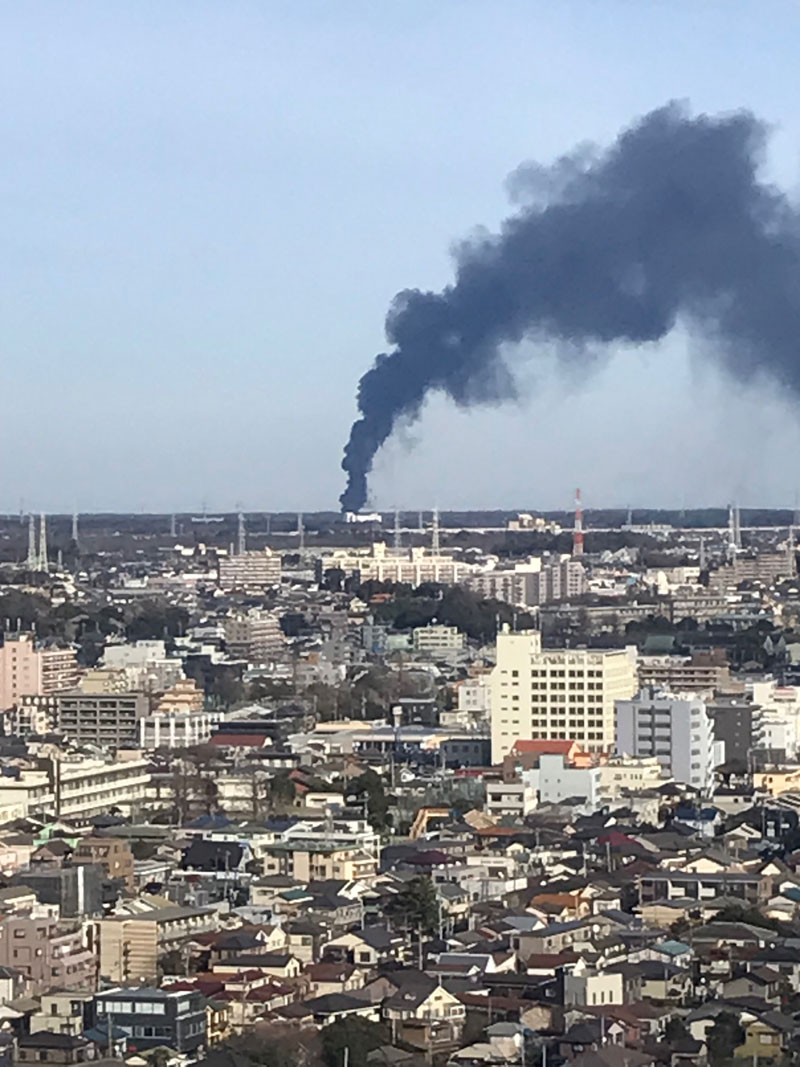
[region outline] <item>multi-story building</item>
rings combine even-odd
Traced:
[[[617,754],[611,756],[600,768],[604,789],[612,796],[618,798],[624,793],[656,789],[666,781],[661,763],[656,756],[634,756],[623,754]]]
[[[7,733],[12,736],[27,737],[33,735],[41,736],[51,733],[55,730],[57,707],[57,695],[51,695],[23,694],[18,701],[6,714],[5,718]]]
[[[82,693],[89,694],[103,694],[126,693],[130,688],[126,673],[122,668],[96,667],[86,671],[80,682],[79,688]]]
[[[668,655],[664,656],[640,656],[638,662],[638,678],[641,687],[654,686],[672,692],[685,692],[714,691],[729,688],[732,684],[728,662],[723,649],[715,649],[708,652],[696,652],[691,656]]]
[[[399,582],[415,587],[427,582],[434,582],[451,585],[459,584],[477,569],[476,565],[458,561],[452,555],[434,554],[419,546],[403,550],[390,549],[384,542],[377,542],[363,550],[335,550],[321,561],[325,569],[341,570],[347,577],[355,576],[364,582],[370,580]]]
[[[4,633],[0,647],[0,710],[10,709],[24,696],[50,696],[73,688],[78,684],[80,673],[74,649],[68,648],[46,647],[37,645],[34,634],[27,632]]]
[[[56,906],[61,917],[70,918],[99,915],[102,909],[102,892],[103,870],[98,866],[86,864],[60,866],[44,863],[16,872],[12,877],[13,883],[33,889],[39,904]]]
[[[228,653],[234,658],[243,659],[252,664],[266,664],[279,657],[285,646],[285,640],[277,614],[258,607],[225,618],[225,639]]]
[[[491,676],[492,763],[499,763],[519,739],[573,739],[590,751],[610,750],[614,743],[615,701],[633,696],[637,689],[635,653],[631,650],[588,651],[584,650],[542,650],[540,633],[536,631],[511,632],[507,628],[497,636],[497,664]]]
[[[261,590],[279,587],[281,582],[282,566],[280,554],[272,552],[269,548],[257,551],[250,551],[220,559],[218,568],[220,588],[226,591],[251,589]]]
[[[412,633],[412,645],[415,652],[425,655],[446,655],[463,650],[465,646],[465,635],[454,626],[438,625],[430,625],[415,628]]]
[[[59,695],[57,703],[57,730],[69,739],[79,744],[90,744],[110,748],[132,747],[139,743],[139,720],[149,713],[149,700],[144,693],[88,693],[74,691]]]
[[[73,854],[72,861],[74,865],[87,864],[100,866],[108,879],[123,881],[128,890],[134,891],[134,859],[130,844],[123,839],[107,837],[85,836],[78,843]]]
[[[724,761],[724,745],[715,742],[713,722],[704,699],[691,693],[677,696],[650,687],[638,693],[635,698],[617,701],[616,752],[621,755],[657,757],[665,775],[707,794],[712,790],[715,767]]]
[[[107,813],[114,807],[127,816],[136,814],[144,804],[151,775],[149,762],[136,751],[131,753],[119,752],[114,760],[78,758],[64,758],[54,763],[55,814],[61,817],[87,822],[94,816]]]
[[[52,775],[48,770],[29,768],[9,768],[7,773],[0,777],[0,808],[4,811],[12,807],[18,810],[18,814],[11,817],[37,817],[46,816],[51,817],[55,812],[55,795]]]
[[[126,679],[125,690],[152,693],[164,692],[183,677],[182,660],[167,655],[166,646],[164,640],[141,640],[135,642],[116,645],[107,645],[103,657],[103,667],[110,669],[123,671]]]
[[[499,569],[472,574],[463,583],[474,592],[486,598],[493,599],[520,606],[532,607],[575,598],[584,594],[587,589],[585,570],[581,561],[565,556],[555,562],[543,563],[541,559],[535,558],[524,564],[518,564],[512,569]]]
[[[91,941],[92,924],[58,921],[41,909],[41,914],[34,911],[28,914],[6,916],[0,923],[0,966],[18,970],[29,979],[32,996],[39,996],[51,989],[94,989],[96,981],[96,960]]]
[[[138,914],[117,915],[101,919],[98,924],[99,938],[99,973],[106,981],[132,983],[158,980],[158,960],[163,954],[177,949],[192,937],[213,930],[215,926],[213,911],[172,905],[142,911]]]
[[[764,736],[761,707],[752,703],[746,696],[718,696],[708,702],[708,710],[713,723],[714,738],[724,746],[724,761],[741,763],[746,767],[750,767],[753,750],[763,747]]]
[[[171,991],[146,987],[138,988],[124,987],[104,990],[97,994],[95,1005],[97,1025],[102,1033],[111,1026],[126,1033],[126,1047],[132,1051],[143,1051],[159,1047],[169,1047],[185,1058],[206,1046],[207,1034],[205,999],[198,990]]]
[[[794,553],[786,550],[776,552],[763,552],[751,555],[737,555],[731,563],[726,564],[711,572],[709,576],[709,588],[719,591],[734,587],[745,581],[767,585],[771,585],[777,580],[794,577],[795,573]]]

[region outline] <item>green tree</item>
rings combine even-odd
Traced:
[[[344,1067],[345,1059],[345,1050],[349,1050],[347,1059],[348,1067],[366,1067],[368,1053],[388,1043],[389,1035],[384,1025],[360,1017],[342,1018],[323,1028],[320,1035],[322,1047],[322,1061],[325,1067]]]
[[[780,921],[764,916],[756,907],[747,907],[737,904],[730,904],[718,912],[715,917],[714,922],[741,922],[778,932],[781,928]]]
[[[735,1049],[744,1042],[745,1032],[739,1023],[738,1016],[730,1012],[724,1011],[718,1015],[714,1023],[707,1033],[706,1040],[709,1058],[712,1067],[722,1067],[732,1060]]]
[[[348,791],[349,795],[359,798],[366,797],[368,819],[373,828],[379,831],[385,830],[390,823],[389,814],[389,801],[385,792],[385,784],[378,774],[372,769],[367,769],[363,774],[351,781]]]
[[[418,876],[408,883],[394,901],[394,911],[405,920],[408,926],[426,934],[433,934],[438,927],[439,903],[433,883],[429,876]]]
[[[667,1022],[664,1033],[665,1041],[669,1044],[673,1044],[691,1037],[691,1036],[682,1018],[674,1016]]]

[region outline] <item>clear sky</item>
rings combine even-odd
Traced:
[[[634,117],[675,97],[714,113],[747,106],[775,126],[766,172],[792,192],[800,172],[799,4],[794,0],[489,0],[53,0],[41,5],[0,0],[0,450],[0,509],[99,509],[231,509],[238,500],[249,510],[331,508],[342,488],[341,453],[355,410],[356,381],[380,349],[385,308],[399,288],[443,286],[451,276],[450,246],[479,224],[494,228],[509,210],[504,179],[524,159],[550,160],[582,140],[608,141]],[[535,350],[518,354],[524,398],[515,406],[461,413],[439,398],[380,457],[373,480],[374,503],[383,507],[567,507],[578,483],[589,505],[613,504],[792,503],[800,477],[790,470],[800,445],[798,408],[782,398],[728,387],[677,336],[655,350],[612,352],[595,366],[555,373]]]

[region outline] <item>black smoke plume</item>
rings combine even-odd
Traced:
[[[385,322],[390,351],[380,355],[358,384],[359,417],[352,427],[342,466],[349,476],[341,507],[357,511],[367,500],[367,478],[375,456],[400,419],[415,419],[429,391],[441,390],[461,405],[502,400],[515,390],[499,348],[525,339],[555,341],[579,348],[589,343],[650,342],[666,336],[680,316],[732,374],[743,380],[763,375],[794,392],[800,392],[800,215],[783,194],[758,180],[767,130],[749,112],[692,118],[681,105],[671,104],[641,118],[604,151],[583,148],[548,167],[524,166],[513,178],[523,206],[504,223],[499,234],[471,239],[457,249],[455,282],[440,293],[405,290],[395,297]]]

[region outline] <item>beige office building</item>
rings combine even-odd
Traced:
[[[631,699],[638,689],[635,652],[631,650],[542,650],[539,631],[504,632],[497,636],[497,664],[491,675],[491,727],[493,764],[500,763],[518,739],[571,739],[590,751],[611,751],[615,740],[615,700]]]

